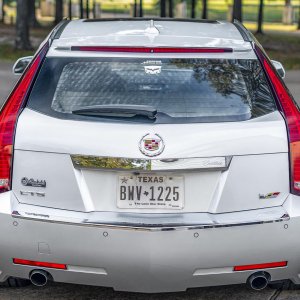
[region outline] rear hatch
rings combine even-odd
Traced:
[[[83,58],[77,57],[65,58],[47,57],[31,93],[27,107],[19,117],[15,141],[12,189],[20,203],[84,212],[98,211],[144,213],[182,213],[199,212],[220,213],[255,209],[282,205],[289,192],[289,167],[287,134],[284,120],[277,110],[262,70],[256,59],[200,58]]]

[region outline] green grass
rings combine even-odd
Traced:
[[[263,30],[267,32],[271,32],[284,33],[284,32],[292,34],[295,33],[297,29],[297,25],[296,24],[292,25],[287,25],[280,23],[264,23],[263,26]],[[254,33],[257,29],[257,22],[243,22],[247,29],[253,31]],[[297,37],[300,38],[300,35]]]
[[[300,55],[286,55],[285,53],[281,53],[277,51],[273,51],[271,50],[267,52],[270,58],[281,62],[286,70],[300,70]]]
[[[228,19],[228,14],[229,8],[233,1],[219,0],[208,0],[208,15],[209,19]],[[274,22],[278,23],[282,22],[282,18],[284,9],[284,0],[278,1],[265,1],[264,16],[265,22]],[[121,13],[128,12],[133,2],[132,0],[123,0],[123,2],[120,0],[113,1],[109,0],[102,0],[101,9],[102,7],[103,12],[110,12]],[[243,2],[243,16],[245,21],[253,22],[257,21],[258,14],[258,10],[259,0],[249,0]],[[143,0],[143,5],[145,12],[150,11],[154,11],[158,13],[157,6],[158,8],[158,0]],[[202,6],[202,0],[197,0],[197,12],[198,18],[201,14]],[[190,15],[191,5],[189,0],[187,3],[188,15]],[[297,8],[294,13],[295,13],[295,20],[297,20],[299,11]],[[295,7],[299,5],[299,2],[295,1],[291,1]],[[181,1],[181,0],[173,0],[174,6]]]
[[[282,3],[274,3],[271,5],[265,5],[264,12],[264,22],[274,22],[278,23],[282,22],[282,18],[283,14],[284,6]],[[228,10],[229,6],[223,1],[218,2],[210,1],[208,7],[208,15],[209,19],[227,19],[228,15]],[[243,8],[243,15],[244,21],[256,22],[258,15],[258,3],[252,2],[244,1]],[[295,18],[297,21],[299,11],[297,8],[295,11]],[[200,12],[201,10],[201,1],[198,0],[198,6]],[[299,5],[299,3],[295,3],[295,5]]]
[[[256,36],[259,41],[263,46],[271,59],[277,60],[281,62],[287,70],[300,69],[300,35],[294,34],[290,34],[280,33],[282,34],[267,33],[269,34],[259,35]]]
[[[33,55],[33,51],[25,51],[15,50],[13,46],[9,45],[0,45],[0,60],[5,61],[15,61],[19,58],[21,57]]]

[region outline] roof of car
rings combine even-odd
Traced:
[[[60,34],[59,38],[54,41],[54,47],[89,46],[93,45],[102,46],[141,46],[162,47],[166,46],[171,47],[229,47],[235,50],[250,50],[251,46],[249,42],[245,41],[241,33],[235,25],[229,22],[223,21],[199,20],[169,19],[135,19],[110,19],[88,20],[76,20],[68,22]]]

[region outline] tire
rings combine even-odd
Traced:
[[[31,284],[30,280],[26,279],[17,278],[11,277],[9,277],[6,281],[2,283],[3,286],[15,288],[21,287],[25,287]]]

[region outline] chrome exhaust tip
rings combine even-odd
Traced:
[[[271,279],[271,277],[269,273],[262,271],[252,274],[247,280],[247,284],[251,289],[259,291],[265,289],[268,285]]]
[[[45,286],[47,284],[48,280],[52,280],[52,278],[51,274],[46,271],[42,270],[33,270],[30,274],[29,278],[32,284],[36,286],[41,287]]]

